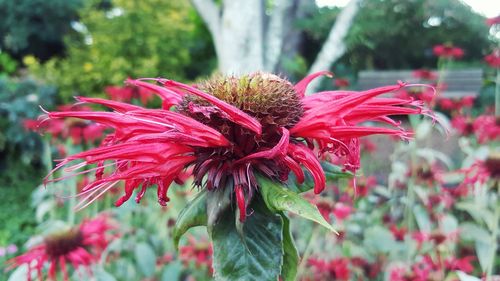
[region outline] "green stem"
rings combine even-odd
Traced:
[[[437,91],[435,96],[432,100],[430,107],[434,108],[435,105],[437,100],[441,93],[441,89],[445,79],[447,72],[450,67],[452,63],[452,59],[450,58],[440,58],[438,62],[438,79],[436,83],[436,89]]]
[[[50,144],[48,138],[44,138],[43,143],[44,148],[43,149],[44,157],[43,155],[43,159],[46,169],[47,167],[48,174],[52,171],[53,167],[52,161],[52,157]],[[45,185],[46,189],[52,194],[54,192],[53,183],[51,180],[53,179],[53,175],[51,173],[48,178],[49,182]],[[51,220],[55,220],[56,218],[56,208],[54,207],[52,208],[51,208],[49,213],[50,219]]]
[[[312,250],[312,247],[314,243],[315,242],[319,232],[319,228],[315,225],[313,225],[313,229],[309,238],[309,239],[308,243],[306,247],[300,263],[297,272],[297,277],[299,277],[303,275],[307,262],[308,259],[311,254]]]
[[[69,197],[67,218],[68,222],[71,226],[73,226],[75,222],[75,214],[74,207],[76,204],[76,185],[70,183],[70,188],[69,186],[70,192],[70,197]]]
[[[489,263],[486,274],[486,281],[490,281],[492,280],[493,272],[494,264],[495,266],[496,257],[495,253],[497,253],[498,245],[499,226],[500,216],[500,204],[498,201],[499,198],[500,200],[500,182],[496,182],[497,188],[497,200],[495,201],[497,203],[495,207],[495,215],[493,223],[494,223],[493,227],[492,236],[492,243],[491,247],[493,248],[493,253],[494,253],[489,262]]]
[[[500,68],[497,68],[496,71],[496,78],[495,97],[495,114],[498,118],[500,115]]]

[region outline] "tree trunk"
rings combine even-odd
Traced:
[[[342,9],[335,22],[331,30],[327,39],[323,45],[320,52],[316,58],[309,71],[309,75],[316,72],[330,69],[333,63],[337,60],[344,54],[346,49],[344,41],[344,38],[347,34],[352,24],[353,20],[359,9],[359,4],[360,0],[351,0],[346,7]],[[309,94],[317,91],[323,78],[318,78],[309,84],[307,92]]]
[[[194,6],[208,27],[213,39],[217,55],[219,71],[224,74],[230,74],[239,75],[259,71],[275,72],[284,49],[288,55],[294,52],[289,49],[300,45],[295,41],[299,38],[296,32],[292,37],[293,23],[297,16],[301,16],[300,9],[313,0],[275,0],[272,7],[265,8],[265,0],[223,0],[221,5],[217,5],[213,0],[191,0]],[[346,34],[358,9],[358,0],[351,0],[350,4],[343,9],[330,32],[329,36],[310,71],[327,70],[345,52],[345,46],[342,41]],[[311,88],[316,88],[318,84],[313,82]],[[286,45],[283,43],[287,37]]]

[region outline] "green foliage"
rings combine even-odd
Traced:
[[[10,56],[7,53],[3,52],[2,53],[0,49],[0,75],[5,74],[9,75],[13,74],[16,70],[18,66],[18,63]]]
[[[485,18],[473,12],[468,6],[457,0],[418,0],[414,1],[398,0],[374,0],[364,2],[346,38],[347,51],[338,64],[348,65],[355,70],[370,68],[383,69],[415,69],[425,67],[435,67],[436,59],[432,52],[432,47],[437,44],[451,43],[464,49],[466,54],[463,60],[470,62],[481,60],[484,52],[488,47],[488,28],[485,24]],[[299,26],[303,28],[308,39],[303,56],[311,63],[326,38],[331,27],[338,12],[337,8],[330,9],[325,8],[316,10],[314,14],[307,18],[298,22]]]
[[[53,59],[42,65],[34,64],[31,69],[40,76],[59,86],[62,97],[65,101],[69,101],[73,95],[97,95],[102,94],[104,87],[110,85],[122,85],[124,80],[128,77],[156,77],[160,76],[178,80],[184,80],[186,76],[186,67],[190,62],[189,48],[196,43],[192,35],[194,24],[185,18],[190,16],[191,10],[187,0],[179,1],[148,0],[144,1],[133,1],[119,0],[111,1],[110,7],[103,8],[100,1],[90,1],[80,12],[80,21],[75,25],[79,33],[66,37],[66,43],[68,47],[67,57]]]
[[[82,4],[82,0],[18,0],[14,1],[8,0],[0,0],[0,33],[2,36],[0,43],[0,48],[6,51],[19,59],[28,54],[32,54],[41,59],[47,59],[54,55],[63,53],[64,49],[63,36],[71,30],[71,22],[77,18],[77,10]]]
[[[40,136],[33,132],[28,132],[23,128],[22,123],[24,119],[36,119],[41,112],[38,106],[41,102],[48,108],[53,106],[56,88],[42,84],[30,78],[11,79],[4,77],[0,77],[0,155],[2,155],[0,162],[0,167],[7,169],[10,158],[19,158],[28,164],[34,159],[38,159],[42,148]]]
[[[312,204],[301,196],[277,183],[265,178],[259,177],[258,179],[262,196],[267,206],[273,211],[286,211],[291,212],[297,215],[315,222],[334,232],[336,232],[334,228],[328,223],[320,213],[316,206]]]
[[[196,195],[179,214],[175,225],[173,231],[172,237],[174,242],[175,247],[178,248],[178,244],[181,237],[189,228],[197,226],[207,226],[207,191],[202,191]]]
[[[397,69],[408,68],[434,67],[436,59],[432,52],[432,47],[438,44],[451,43],[464,49],[466,53],[464,60],[478,60],[482,58],[482,52],[488,45],[488,29],[484,21],[484,17],[474,13],[467,5],[455,0],[446,0],[432,1],[428,0],[408,1],[395,0],[391,1],[376,0],[378,1],[365,1],[363,7],[357,17],[350,33],[347,38],[348,52],[346,56],[356,69],[369,68]]]
[[[265,206],[261,199],[254,198],[253,202],[250,207],[254,210],[253,214],[246,219],[243,226],[243,234],[241,235],[237,229],[237,217],[234,212],[229,210],[224,213],[212,229],[211,234],[214,249],[213,264],[216,280],[277,280],[280,274],[283,261],[283,239],[282,234],[283,222],[281,216],[273,213]]]

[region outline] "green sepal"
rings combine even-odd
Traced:
[[[219,218],[231,205],[231,188],[227,187],[220,187],[215,190],[207,191],[206,207],[207,219],[207,226],[209,233],[215,222],[219,220]]]
[[[182,236],[189,229],[196,226],[206,226],[208,221],[207,212],[207,191],[203,190],[196,195],[182,210],[178,216],[176,223],[173,229],[173,239],[174,245],[177,250],[179,241]]]

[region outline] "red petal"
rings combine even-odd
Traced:
[[[110,100],[98,98],[80,97],[76,97],[76,100],[83,103],[90,103],[103,105],[119,112],[125,112],[135,110],[140,110],[145,108],[142,108],[142,107],[126,103]]]
[[[262,128],[260,123],[255,119],[249,115],[237,108],[211,95],[201,91],[195,88],[182,83],[170,80],[165,80],[163,84],[167,87],[175,87],[186,91],[207,100],[208,101],[219,108],[228,115],[229,120],[238,124],[246,128],[251,130],[259,135],[262,133]]]
[[[296,84],[294,88],[297,93],[301,98],[304,97],[307,87],[311,81],[315,79],[320,76],[322,76],[333,77],[333,73],[329,71],[321,71],[309,75],[304,78]]]
[[[168,109],[173,105],[175,105],[182,101],[182,96],[178,93],[170,90],[163,87],[146,82],[141,81],[139,80],[127,79],[126,82],[128,84],[147,89],[157,94],[163,100],[163,104],[162,108],[164,109]]]
[[[283,159],[285,163],[291,170],[295,175],[298,183],[301,184],[304,182],[305,178],[303,171],[299,164],[290,157],[288,156],[287,156]]]
[[[244,192],[241,186],[239,185],[235,187],[235,193],[239,210],[239,218],[240,222],[244,222],[246,217],[246,206]]]
[[[295,145],[293,144],[289,144],[288,149],[288,153],[292,158],[300,163],[306,167],[311,173],[315,184],[314,188],[314,192],[317,194],[321,192],[325,188],[326,184],[326,178],[323,170],[320,163],[316,157],[311,150],[304,146],[300,144]]]
[[[278,155],[285,156],[286,154],[289,142],[289,136],[290,136],[289,132],[286,128],[282,127],[281,129],[282,133],[280,140],[277,145],[270,149],[269,149],[262,151],[257,152],[246,156],[234,162],[234,165],[236,165],[247,162],[251,160],[261,158],[268,159],[272,159],[278,156]]]

